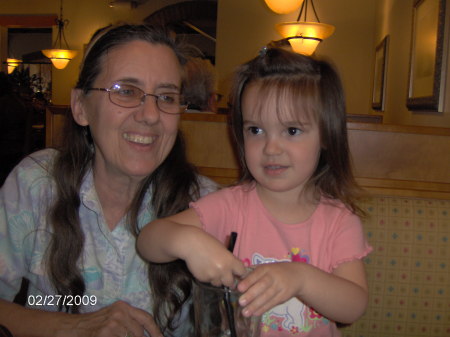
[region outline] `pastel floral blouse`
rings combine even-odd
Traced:
[[[0,191],[0,298],[12,301],[15,295],[19,291],[22,277],[28,278],[30,282],[27,300],[27,306],[50,311],[58,310],[57,301],[73,302],[81,303],[80,312],[94,311],[109,305],[118,300],[122,300],[151,313],[152,300],[149,291],[146,263],[136,254],[134,237],[126,228],[123,218],[112,232],[107,225],[94,187],[92,170],[87,173],[80,188],[81,204],[79,213],[81,225],[85,236],[85,242],[81,265],[82,274],[84,278],[86,287],[85,296],[78,298],[68,298],[57,295],[47,276],[44,259],[49,242],[51,229],[46,218],[46,212],[55,195],[54,183],[48,172],[48,168],[56,154],[56,150],[46,149],[35,153],[24,159],[10,174]],[[143,226],[154,218],[150,207],[143,207],[139,214],[138,220],[139,226]],[[216,189],[216,185],[205,177],[201,177],[202,196]],[[148,192],[142,205],[148,205],[152,196]]]

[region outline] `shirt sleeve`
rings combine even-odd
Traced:
[[[210,193],[197,201],[190,204],[190,207],[194,209],[198,215],[202,224],[204,230],[215,237],[220,241],[225,243],[232,229],[235,222],[234,216],[236,213],[236,203],[229,188]]]
[[[357,259],[361,259],[370,253],[372,249],[369,245],[365,237],[362,224],[360,218],[354,214],[346,212],[342,219],[341,225],[338,227],[336,239],[334,242],[333,252],[334,250],[333,259],[331,265],[332,269],[336,268],[339,264]]]
[[[313,226],[311,233],[311,248],[313,264],[326,271],[330,272],[340,264],[357,259],[361,259],[370,253],[372,249],[369,245],[365,237],[361,221],[359,217],[351,212],[343,206],[339,207],[329,206],[325,211]]]
[[[10,174],[0,190],[0,298],[8,300],[12,300],[20,288],[22,279],[30,268],[33,258],[33,253],[35,250],[37,233],[41,231],[38,224],[46,219],[46,204],[48,200],[48,196],[40,183],[44,181],[36,176],[43,177],[43,169],[32,158],[28,157],[21,162]]]

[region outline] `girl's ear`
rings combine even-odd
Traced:
[[[72,115],[77,124],[81,126],[86,126],[89,124],[86,111],[85,110],[84,105],[82,101],[82,90],[80,89],[72,89],[71,96],[71,109]]]

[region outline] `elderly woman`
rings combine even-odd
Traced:
[[[136,254],[135,241],[141,227],[156,217],[169,215],[186,208],[189,202],[215,189],[213,182],[197,175],[185,158],[183,142],[178,129],[180,114],[186,106],[182,96],[182,70],[183,58],[174,42],[161,31],[141,25],[123,25],[105,28],[96,33],[88,46],[76,87],[72,92],[71,109],[73,118],[69,118],[63,149],[59,151],[48,149],[35,153],[26,158],[13,170],[0,191],[0,322],[16,336],[93,336],[159,336],[163,332],[172,333],[185,314],[182,308],[189,295],[189,277],[183,265],[148,265]],[[30,283],[25,307],[12,303],[24,276]]]

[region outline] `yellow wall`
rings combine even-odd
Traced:
[[[71,61],[65,69],[59,70],[53,68],[52,77],[53,86],[52,101],[55,104],[70,104],[70,93],[75,84],[78,74],[78,70],[82,57],[82,52],[90,37],[96,30],[111,23],[115,23],[119,21],[138,22],[160,8],[180,1],[160,0],[153,0],[144,5],[134,9],[124,7],[118,8],[109,8],[107,0],[64,0],[63,5],[63,11],[64,19],[71,21],[65,30],[65,35],[70,47],[79,51],[78,55]],[[1,15],[14,14],[54,14],[59,15],[60,7],[60,0],[39,0],[35,1],[23,0],[16,0],[12,1],[0,1],[0,11]],[[53,42],[56,38],[57,28],[55,25]]]
[[[387,33],[391,36],[388,64],[388,75],[384,123],[394,124],[450,127],[450,90],[447,91],[443,114],[418,114],[407,110],[405,105],[406,99],[407,69],[409,62],[410,36],[413,0],[316,0],[315,4],[321,21],[337,26],[335,33],[319,45],[316,54],[332,61],[336,66],[342,78],[346,93],[348,112],[352,114],[366,114],[379,113],[371,109],[374,55],[376,46]],[[228,95],[231,75],[236,66],[254,57],[262,46],[269,42],[280,38],[274,27],[275,23],[296,20],[297,13],[282,15],[275,14],[268,9],[263,0],[218,0],[216,63],[219,76],[219,92]],[[138,22],[160,8],[181,1],[179,0],[152,0],[135,9],[126,8],[112,9],[107,6],[107,0],[64,0],[64,17],[71,21],[66,30],[66,36],[71,48],[80,50],[80,54],[70,63],[65,70],[53,70],[53,104],[70,104],[70,90],[75,84],[83,48],[95,30],[107,24],[122,21]],[[59,14],[59,0],[17,0],[8,2],[0,1],[0,14]],[[443,60],[450,63],[448,50]],[[447,82],[450,86],[450,72],[447,73]],[[4,49],[3,41],[0,36],[0,47]],[[226,98],[220,103],[226,107]],[[446,0],[449,9],[450,0]]]
[[[390,124],[450,127],[450,90],[446,90],[443,113],[421,113],[408,111],[406,104],[409,71],[411,35],[414,0],[379,0],[377,3],[376,43],[378,43],[388,34],[390,39],[389,46],[388,65],[387,75],[386,110],[384,114],[384,122]],[[447,77],[440,80],[447,83],[447,88],[450,88],[450,54],[448,48],[443,57],[444,69],[447,68]],[[450,38],[450,0],[446,0],[447,14],[447,49]]]
[[[329,59],[335,64],[341,76],[346,92],[348,108],[348,112],[353,114],[370,113],[372,71],[374,35],[375,6],[376,0],[322,0],[314,2],[321,21],[336,26],[336,31],[331,37],[323,41],[316,50],[316,55]],[[219,0],[216,57],[218,72],[222,77],[218,87],[226,94],[229,89],[229,78],[235,66],[256,56],[260,48],[272,40],[277,40],[281,38],[274,27],[276,23],[296,20],[299,12],[283,15],[278,15],[269,10],[263,0]],[[308,20],[315,21],[314,17],[308,15]],[[310,8],[308,13],[313,14]]]
[[[329,59],[335,64],[340,73],[346,93],[348,114],[382,114],[385,124],[445,127],[450,127],[450,90],[444,90],[444,107],[442,113],[422,113],[407,111],[406,102],[412,21],[412,11],[414,0],[322,0],[314,2],[321,21],[336,26],[336,31],[332,36],[321,43],[317,49],[316,55]],[[281,38],[274,28],[275,23],[295,20],[298,13],[278,15],[270,11],[265,5],[263,0],[219,0],[218,23],[218,39],[216,52],[218,72],[222,75],[219,89],[226,93],[229,89],[229,77],[235,66],[255,56],[264,43]],[[390,39],[387,69],[386,104],[384,112],[371,110],[375,49],[385,35],[389,35]],[[448,45],[443,58],[443,62],[450,70],[450,48]],[[450,88],[450,71],[447,71],[446,77],[441,80]],[[450,41],[450,22],[447,22],[447,40]],[[446,0],[448,14],[450,11],[450,0]]]
[[[375,0],[365,0],[362,5],[359,0],[343,0],[338,3],[334,0],[320,0],[316,4],[320,20],[337,26],[335,34],[320,45],[316,53],[321,56],[329,56],[331,51],[336,50],[336,56],[332,57],[342,75],[348,97],[349,113],[367,113],[369,108],[369,92],[372,58],[371,46],[373,45],[373,12]],[[217,67],[220,78],[220,91],[227,95],[231,73],[237,65],[255,56],[260,48],[268,42],[280,38],[273,26],[278,22],[296,20],[297,13],[278,15],[270,11],[262,0],[219,0],[216,55]],[[101,26],[121,20],[128,21],[138,21],[160,8],[180,1],[150,1],[146,4],[135,9],[112,9],[107,6],[107,1],[77,0],[64,0],[64,17],[71,21],[65,31],[70,47],[81,51],[92,33]],[[70,89],[74,86],[81,58],[81,52],[64,70],[53,70],[53,104],[68,104],[70,100]],[[59,14],[59,0],[46,0],[44,4],[22,0],[16,0],[11,4],[0,3],[0,14]],[[338,51],[345,50],[353,54],[353,58],[349,58]],[[347,9],[342,13],[340,6]],[[351,25],[356,24],[357,28]]]

